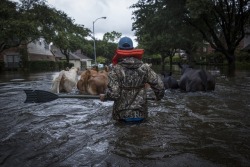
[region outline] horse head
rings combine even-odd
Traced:
[[[164,73],[160,73],[162,74],[163,78],[162,80],[164,84],[164,88],[167,89],[175,89],[179,88],[179,86],[177,80],[173,77],[172,76],[172,72],[166,73],[168,72],[162,72]]]
[[[181,74],[183,74],[187,71],[191,69],[192,69],[194,68],[190,65],[186,64],[182,64],[178,63],[178,65],[181,69]]]
[[[68,70],[65,71],[70,71],[73,72],[71,71],[78,72],[80,70],[79,67],[72,67]],[[67,69],[67,68],[66,67],[66,69]]]

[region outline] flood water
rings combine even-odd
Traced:
[[[139,124],[118,124],[111,119],[112,101],[102,102],[96,100],[71,98],[67,99],[59,99],[46,103],[24,103],[26,96],[23,89],[45,90],[49,91],[51,84],[52,77],[56,72],[26,74],[26,75],[9,72],[0,75],[0,166],[7,167],[74,167],[91,166],[98,167],[115,166],[128,167],[133,166],[137,167],[144,166],[153,167],[164,166],[191,167],[238,166],[250,166],[250,72],[242,71],[236,71],[236,77],[228,77],[220,73],[216,74],[216,89],[212,92],[183,93],[178,90],[166,90],[164,99],[159,102],[149,101],[149,117],[146,122]],[[75,89],[73,93],[78,93]]]

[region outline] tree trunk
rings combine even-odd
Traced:
[[[228,76],[230,77],[234,77],[235,75],[236,66],[235,63],[236,63],[235,60],[231,61],[228,60]]]
[[[71,68],[69,65],[69,56],[70,56],[68,51],[67,50],[63,50],[62,52],[65,56],[66,57],[67,67]]]
[[[236,60],[236,56],[235,58],[234,52],[232,53],[226,53],[226,57],[228,64],[228,76],[232,77],[235,76],[236,64],[235,66]]]
[[[165,61],[165,56],[162,55],[161,58],[161,72],[162,74],[165,70],[165,64],[164,59]]]
[[[171,74],[172,72],[172,65],[173,63],[172,62],[173,56],[169,56],[170,67],[168,68],[170,68],[169,71]]]

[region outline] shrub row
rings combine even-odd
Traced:
[[[0,61],[0,72],[4,70],[5,64],[3,61]]]
[[[248,52],[240,52],[236,53],[236,61],[239,62],[243,62],[250,63],[250,53]]]
[[[27,67],[23,67],[31,71],[52,71],[64,69],[67,67],[71,68],[74,64],[70,63],[68,65],[68,63],[64,61],[62,62],[46,61],[30,61],[27,63]]]
[[[75,65],[73,63],[69,63],[69,64],[65,61],[60,62],[48,61],[28,61],[24,63],[20,63],[20,67],[19,65],[18,70],[31,71],[56,71],[64,69],[67,67],[71,68],[71,67]],[[0,63],[0,71],[9,70],[5,68],[5,64],[2,60]]]

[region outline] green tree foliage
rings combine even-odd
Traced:
[[[38,21],[30,17],[30,12],[27,12],[23,9],[26,7],[30,9],[32,5],[27,6],[26,2],[25,5],[21,6],[20,5],[18,9],[17,3],[7,0],[1,0],[0,5],[0,52],[2,52],[6,49],[19,46],[21,44],[26,44],[40,37],[40,33],[37,28],[38,28]],[[34,4],[43,4],[43,1],[38,1],[40,2],[34,1]]]
[[[67,14],[62,11],[57,10],[46,5],[47,4],[40,5],[35,5],[32,10],[33,10],[32,14],[33,18],[38,20],[38,23],[41,35],[44,37],[47,43],[53,42],[53,46],[54,45],[59,48],[62,53],[66,56],[67,62],[69,62],[69,53],[78,49],[82,49],[84,48],[84,44],[86,44],[86,40],[85,37],[89,35],[90,31],[89,29],[84,28],[84,26],[82,25],[75,24],[73,19],[68,16]]]
[[[209,0],[211,1],[203,0],[197,0],[195,1],[191,0],[187,0],[187,12],[185,16],[185,20],[198,30],[202,35],[204,40],[208,42],[211,46],[211,47],[225,55],[226,58],[230,66],[229,66],[231,70],[234,70],[236,57],[235,56],[235,51],[237,47],[246,34],[246,30],[249,26],[250,12],[250,4],[248,0]]]
[[[113,42],[113,43],[119,39],[122,35],[123,34],[115,31],[111,31],[113,32],[108,32],[104,34],[103,39],[103,41],[109,42]]]
[[[250,16],[250,2],[247,0],[172,0],[140,0],[130,7],[136,9],[133,13],[135,21],[133,24],[133,28],[136,32],[136,34],[139,44],[152,52],[161,54],[163,61],[165,56],[169,56],[170,49],[179,48],[186,50],[189,52],[196,50],[202,40],[209,42],[213,49],[224,54],[230,66],[229,70],[234,68],[236,58],[234,53],[237,47],[246,34],[246,30],[249,30]]]
[[[82,50],[83,54],[89,57],[90,58],[94,59],[93,48],[93,41],[91,40],[86,40],[88,41],[84,42],[84,45]]]
[[[105,63],[101,58],[100,61],[101,59],[103,64],[104,63],[108,64],[111,63],[112,58],[114,55],[115,51],[117,48],[117,42],[118,40],[122,35],[123,34],[115,31],[111,31],[113,32],[108,32],[103,35],[103,40],[96,40],[96,48],[97,58],[99,57],[103,57],[105,58]]]
[[[162,71],[164,71],[165,62],[165,58],[170,57],[170,70],[171,72],[172,59],[177,49],[183,49],[191,51],[196,48],[196,41],[198,41],[199,37],[195,31],[191,31],[187,28],[187,24],[183,21],[183,17],[185,10],[185,0],[146,0],[140,0],[135,4],[130,7],[136,9],[133,13],[135,22],[133,24],[133,28],[137,37],[138,42],[145,50],[149,54],[157,54],[161,55]]]
[[[44,0],[20,0],[19,4],[5,0],[1,1],[0,17],[1,21],[0,25],[2,31],[0,32],[1,46],[1,51],[8,48],[18,46],[23,42],[30,42],[42,37],[46,40],[47,44],[51,42],[60,49],[62,53],[66,56],[67,62],[69,62],[69,52],[74,51],[78,49],[84,49],[87,42],[85,38],[90,34],[90,30],[86,28],[82,25],[75,24],[73,19],[71,18],[65,13],[47,5]]]
[[[103,64],[105,64],[107,62],[107,58],[106,58],[102,56],[98,56],[97,58],[97,62]]]
[[[114,55],[115,51],[117,48],[117,43],[110,42],[103,40],[97,40],[96,43],[96,49],[97,57],[101,56],[106,58],[106,63],[111,63],[111,61]]]

